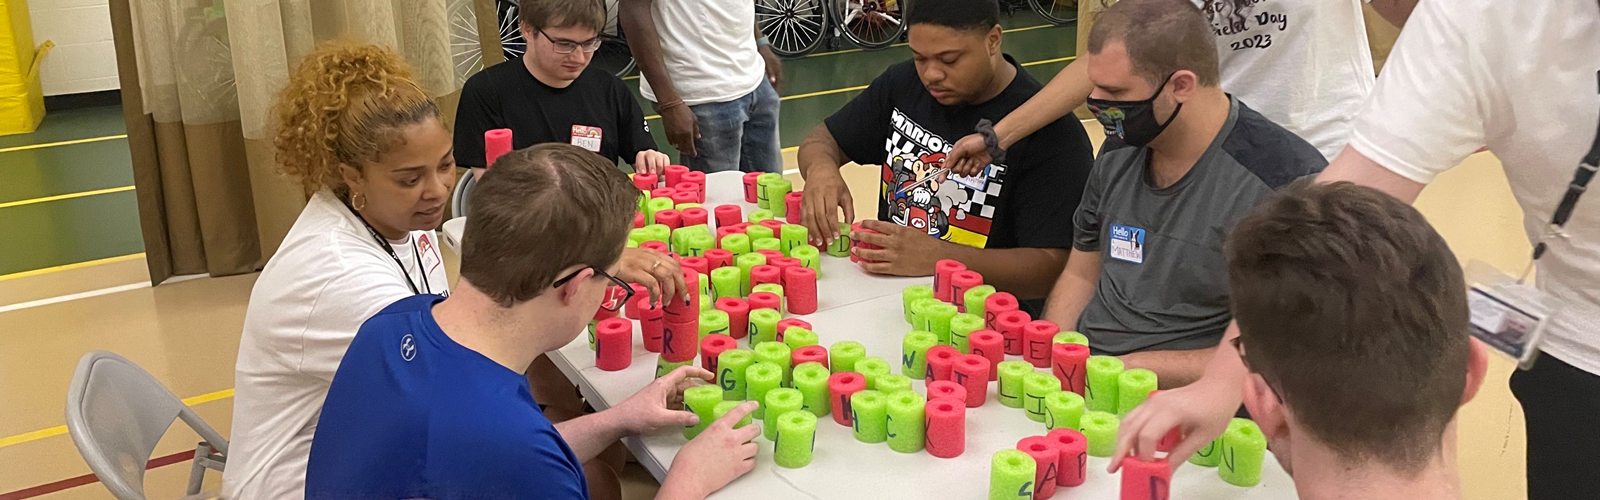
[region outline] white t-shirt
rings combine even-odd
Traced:
[[[1216,35],[1223,89],[1268,118],[1313,144],[1330,160],[1344,147],[1349,136],[1350,123],[1373,86],[1374,69],[1360,0],[1245,0],[1242,19],[1235,20],[1222,0],[1194,0],[1203,10],[1207,2],[1215,4],[1212,25]]]
[[[765,63],[757,48],[754,31],[755,21],[755,2],[748,0],[653,0],[652,15],[658,33],[664,64],[674,88],[687,105],[727,102],[744,96],[756,90],[765,76]],[[647,78],[640,78],[640,92],[648,100],[659,102]]]
[[[1351,146],[1374,161],[1411,180],[1426,184],[1485,144],[1502,162],[1512,191],[1524,213],[1524,227],[1532,241],[1544,232],[1580,161],[1593,143],[1600,113],[1600,4],[1593,0],[1553,0],[1522,2],[1495,0],[1422,0],[1408,21],[1367,106],[1354,125]],[[1537,285],[1561,302],[1542,350],[1589,373],[1600,374],[1600,195],[1592,184],[1589,193],[1580,199],[1565,229],[1570,237],[1548,239],[1548,252],[1539,260]]]
[[[317,419],[339,363],[361,324],[390,303],[415,294],[405,280],[409,278],[422,293],[448,294],[448,282],[434,231],[413,231],[407,241],[389,242],[405,269],[405,275],[369,231],[331,192],[316,192],[258,279],[250,297],[236,367],[236,388],[230,449],[224,480],[225,499],[303,499],[307,463]]]

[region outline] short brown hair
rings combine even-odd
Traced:
[[[1442,435],[1460,405],[1465,387],[1469,345],[1465,287],[1459,263],[1444,240],[1414,208],[1380,191],[1346,182],[1316,185],[1306,181],[1299,182],[1243,217],[1226,242],[1232,305],[1247,366],[1264,378],[1312,435],[1352,463],[1377,460],[1405,473],[1417,474],[1440,449]]]
[[[592,266],[604,270],[618,261],[637,208],[639,192],[615,165],[584,149],[567,144],[547,143],[505,154],[496,161],[473,189],[461,258],[460,276],[505,308],[532,299],[551,288],[559,272],[574,265]]]
[[[588,27],[593,29],[597,35],[603,31],[607,22],[607,13],[600,0],[523,0],[519,8],[519,20],[533,29],[575,27]]]
[[[1215,37],[1205,15],[1189,0],[1121,0],[1109,6],[1095,19],[1087,40],[1087,52],[1098,55],[1110,41],[1120,41],[1124,44],[1135,73],[1155,85],[1163,85],[1165,79],[1180,70],[1188,70],[1196,74],[1201,85],[1212,87],[1220,85],[1220,74]]]

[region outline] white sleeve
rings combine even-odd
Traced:
[[[1485,123],[1494,86],[1480,51],[1491,47],[1475,47],[1448,10],[1455,8],[1438,0],[1421,0],[1408,21],[1378,78],[1374,90],[1352,127],[1351,147],[1394,173],[1420,183],[1429,183],[1440,173],[1461,163],[1466,157],[1485,145]],[[1482,13],[1458,13],[1468,17]]]
[[[321,379],[331,381],[345,352],[362,324],[380,311],[397,301],[414,295],[391,257],[371,245],[336,240],[332,244],[340,247],[334,253],[342,269],[338,276],[323,283],[323,288],[315,295],[306,330],[302,337],[300,373]]]

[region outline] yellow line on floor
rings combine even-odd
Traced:
[[[135,186],[130,185],[119,187],[73,193],[1,203],[0,204],[0,209],[54,201],[121,192],[130,191],[134,190]]]
[[[136,260],[146,258],[144,253],[132,254],[95,260],[15,273],[0,276],[0,282],[46,274],[107,264]]]
[[[120,135],[116,135],[65,141],[49,143],[28,145],[5,148],[0,148],[0,153],[45,148],[49,147],[88,143],[127,138],[125,133]]]
[[[1062,62],[1075,60],[1075,56],[1069,56],[1060,58],[1022,63],[1021,66],[1025,67]]]
[[[6,437],[0,439],[0,448],[67,434],[68,430],[65,425],[53,427]],[[234,389],[229,389],[218,391],[181,400],[185,405],[192,406],[234,397]]]

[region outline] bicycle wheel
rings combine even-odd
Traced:
[[[797,57],[813,51],[825,38],[827,20],[821,0],[756,0],[756,19],[763,32],[771,42],[771,47],[774,53],[783,57]]]
[[[590,64],[620,78],[626,76],[633,72],[637,65],[625,38],[621,36],[601,35],[602,43],[600,47],[593,55]]]
[[[906,29],[902,22],[904,0],[834,0],[833,11],[835,25],[840,27],[844,36],[852,42],[865,49],[871,50],[885,48],[897,42]]]
[[[526,42],[521,35],[519,28],[519,3],[515,0],[497,0],[498,26],[503,54],[508,61],[519,60],[526,51]]]
[[[1050,23],[1059,26],[1075,24],[1078,17],[1078,0],[1028,0],[1028,3],[1037,14]]]

